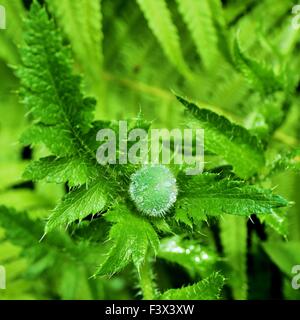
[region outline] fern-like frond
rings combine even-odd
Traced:
[[[69,0],[63,1],[55,0],[47,1],[52,14],[57,18],[65,33],[69,39],[76,58],[81,65],[86,76],[90,83],[90,85],[100,81],[101,77],[103,59],[102,46],[102,40],[103,36],[102,31],[102,23],[101,0]]]
[[[170,61],[183,75],[188,76],[190,75],[190,71],[185,62],[183,56],[180,46],[180,43],[177,29],[172,20],[170,12],[168,8],[165,0],[158,0],[154,1],[150,0],[136,0],[140,7],[144,15],[148,22],[149,26],[153,33],[156,37],[160,44],[165,54]]]
[[[243,53],[240,47],[239,43],[236,38],[234,44],[233,53],[234,59],[238,70],[243,74],[245,78],[253,88],[262,94],[265,95],[271,94],[277,91],[283,90],[284,88],[283,78],[275,74],[272,68],[262,63],[248,57]]]
[[[197,49],[198,54],[200,57],[205,67],[210,68],[214,63],[219,51],[217,47],[218,43],[218,37],[216,29],[214,24],[213,17],[214,13],[213,13],[209,4],[210,0],[195,1],[193,0],[177,0],[179,10],[182,15],[184,20],[187,25],[190,32],[192,36]]]

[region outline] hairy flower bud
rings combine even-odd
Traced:
[[[130,195],[138,210],[146,215],[153,216],[163,216],[171,207],[176,202],[177,192],[176,180],[173,174],[166,166],[160,165],[146,165],[131,176],[131,181],[129,189]]]

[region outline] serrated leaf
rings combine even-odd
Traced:
[[[184,20],[188,27],[193,39],[197,49],[197,52],[201,59],[204,65],[208,68],[212,66],[218,54],[218,50],[217,46],[218,38],[217,32],[214,24],[213,17],[214,13],[212,11],[209,2],[212,0],[193,1],[195,0],[177,0],[179,10],[182,15]]]
[[[172,20],[170,12],[168,8],[165,0],[136,0],[148,22],[150,28],[160,44],[165,54],[172,64],[184,75],[188,76],[190,72],[184,60],[180,46],[179,38],[177,29]]]
[[[36,224],[33,220],[29,219],[27,212],[18,212],[14,209],[1,205],[0,208],[0,226],[8,231],[6,237],[14,243],[14,244],[29,248],[34,243],[38,243],[39,240],[42,234],[42,225],[40,221],[36,221]]]
[[[67,130],[63,125],[56,125],[50,126],[42,124],[35,124],[26,129],[23,133],[20,138],[20,142],[24,145],[30,145],[34,146],[43,143],[54,155],[62,157],[74,154],[74,150],[76,150],[77,146],[71,131]]]
[[[272,210],[272,213],[269,215],[258,215],[258,217],[261,222],[265,222],[267,226],[268,226],[274,230],[280,235],[286,238],[287,238],[288,234],[288,224],[287,213],[285,212],[281,212],[278,210]]]
[[[269,176],[272,175],[276,174],[281,172],[288,171],[300,172],[300,149],[297,149],[290,151],[280,154],[278,154],[276,158],[270,165],[270,169]]]
[[[209,275],[207,274],[212,272],[213,267],[217,260],[216,254],[211,250],[203,245],[201,245],[194,240],[184,239],[179,236],[175,236],[162,239],[158,253],[158,257],[172,263],[176,263],[186,269],[191,276],[194,277],[197,275],[204,277]]]
[[[152,221],[154,227],[159,231],[163,233],[170,234],[172,234],[172,230],[170,226],[167,221],[163,218],[158,218]]]
[[[181,207],[179,204],[178,206],[176,206],[175,218],[177,222],[181,222],[187,226],[191,228],[193,227],[193,222],[190,218],[189,210],[186,210],[184,207],[186,206]]]
[[[177,96],[177,99],[184,105],[187,110],[195,119],[189,123],[192,128],[197,127],[205,130],[205,149],[215,153],[225,159],[228,163],[232,165],[236,174],[243,178],[248,178],[257,172],[264,164],[264,152],[261,144],[256,137],[251,135],[247,129],[231,122],[226,118],[206,109],[200,108],[197,105],[186,100],[181,97]]]
[[[75,243],[71,239],[66,233],[58,232],[54,232],[41,241],[40,240],[43,233],[44,222],[38,219],[32,219],[27,212],[22,211],[20,212],[4,206],[0,206],[0,228],[4,228],[4,239],[17,246],[21,257],[26,257],[30,263],[22,277],[26,275],[34,279],[39,276],[45,271],[50,274],[49,270],[55,266],[53,270],[58,270],[61,266],[63,270],[69,270],[73,265],[77,268],[82,266],[87,267],[92,258],[95,264],[99,255],[99,249],[95,250],[94,247],[85,242]]]
[[[248,285],[247,284],[247,221],[243,217],[231,216],[227,215],[221,219],[220,224],[220,228],[221,232],[220,235],[224,253],[226,263],[229,267],[229,271],[227,276],[228,282],[231,287],[234,299],[239,300],[246,300],[247,298]]]
[[[101,22],[102,24],[101,3],[103,1],[97,0],[85,0],[81,1],[75,0],[67,0],[63,1],[55,0],[47,1],[52,14],[57,17],[59,22],[70,41],[73,50],[77,59],[80,63],[86,75],[92,84],[93,81],[99,81],[102,69],[103,56],[102,55],[102,42],[103,36]]]
[[[275,75],[274,71],[261,62],[259,62],[246,56],[242,51],[240,47],[239,43],[237,39],[235,39],[233,50],[233,54],[236,65],[238,69],[244,76],[251,86],[262,94],[268,95],[273,93],[284,89],[283,80],[279,76]]]
[[[225,279],[221,274],[217,273],[213,273],[213,274],[201,281],[193,285],[188,286],[180,289],[171,289],[163,293],[160,297],[161,300],[216,300],[220,298],[220,293],[225,281]]]
[[[0,227],[5,229],[5,239],[10,241],[13,244],[19,246],[22,250],[21,255],[30,258],[31,264],[27,274],[39,274],[46,268],[50,266],[54,263],[54,255],[59,254],[62,247],[67,248],[69,245],[68,238],[60,234],[56,234],[54,238],[50,237],[47,243],[40,243],[39,241],[42,235],[43,229],[43,223],[39,220],[32,220],[26,211],[17,211],[14,209],[3,206],[0,206]]]
[[[219,216],[225,213],[230,214],[244,216],[248,217],[252,214],[270,214],[274,208],[287,206],[290,203],[280,196],[273,194],[271,190],[258,188],[257,186],[249,185],[241,181],[231,180],[227,178],[222,180],[220,176],[214,174],[203,174],[192,177],[179,176],[177,180],[181,192],[176,203],[176,216],[179,220],[182,210],[197,223],[202,220],[206,220],[206,215]]]
[[[112,210],[105,215],[106,220],[114,224],[113,225],[109,233],[109,238],[112,242],[112,246],[104,263],[99,267],[95,274],[97,276],[112,275],[122,269],[132,261],[139,272],[140,269],[144,261],[148,251],[151,250],[156,254],[159,246],[159,239],[150,222],[145,218],[132,213],[124,206],[121,205]]]
[[[82,136],[90,129],[95,105],[94,99],[84,97],[81,92],[80,83],[80,78],[72,73],[72,62],[70,58],[70,49],[63,45],[62,37],[56,28],[53,21],[49,19],[45,9],[41,7],[37,2],[33,2],[28,18],[26,21],[24,34],[25,44],[21,50],[22,65],[18,70],[18,75],[21,81],[21,97],[27,109],[33,116],[39,125],[52,127],[58,135],[58,137],[67,133],[69,138],[64,140],[58,139],[57,149],[64,149],[67,144],[76,145],[73,150],[77,154],[87,153],[91,152],[85,144]],[[45,132],[38,138],[44,137],[46,141],[50,141]],[[55,145],[55,140],[52,140],[52,145]],[[60,145],[63,140],[64,145]]]
[[[96,168],[89,163],[84,162],[82,159],[75,157],[71,157],[57,158],[53,156],[42,158],[37,161],[31,162],[24,172],[23,178],[35,181],[46,179],[44,180],[51,183],[63,183],[68,182],[68,185],[71,187],[79,186],[89,182],[97,177],[97,172]]]
[[[77,220],[81,220],[90,214],[96,214],[104,209],[108,199],[108,195],[102,180],[94,182],[88,186],[83,186],[67,194],[56,207],[53,211],[49,218],[45,227],[45,233],[48,233],[53,230],[59,226],[67,226],[71,223]]]

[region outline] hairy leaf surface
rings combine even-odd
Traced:
[[[96,275],[102,276],[105,275],[111,275],[123,269],[132,260],[138,271],[139,271],[149,249],[156,254],[159,246],[159,240],[157,235],[150,222],[145,218],[132,213],[124,206],[119,206],[121,207],[112,210],[105,215],[106,220],[114,224],[113,225],[109,234],[109,239],[113,242],[112,247],[108,254],[106,259],[102,265],[97,270]]]
[[[274,208],[287,206],[290,203],[280,196],[273,194],[271,190],[263,189],[245,183],[245,182],[227,179],[220,179],[219,175],[211,174],[203,174],[181,180],[178,178],[178,182],[181,187],[181,192],[176,203],[176,217],[183,222],[182,215],[186,218],[191,217],[195,222],[205,220],[207,215],[219,216],[225,213],[230,214],[248,217],[252,214],[270,214]]]
[[[88,186],[83,186],[67,194],[56,207],[53,212],[50,216],[45,228],[45,233],[49,232],[61,225],[67,226],[71,223],[77,220],[81,221],[83,219],[90,214],[95,214],[103,210],[107,202],[108,196],[104,190],[102,181],[97,181]]]
[[[248,130],[240,126],[230,122],[228,119],[209,110],[200,108],[197,105],[177,96],[177,98],[185,107],[190,114],[195,118],[195,122],[190,122],[190,126],[205,129],[205,148],[210,151],[215,153],[224,158],[229,164],[233,165],[235,173],[244,178],[248,178],[259,170],[264,164],[264,152],[261,143],[256,137],[251,135]]]

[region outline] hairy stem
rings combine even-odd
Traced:
[[[146,300],[151,300],[155,299],[155,287],[153,279],[153,275],[151,263],[149,257],[150,256],[146,256],[145,260],[140,270],[139,271],[139,284],[142,291],[143,299]]]

